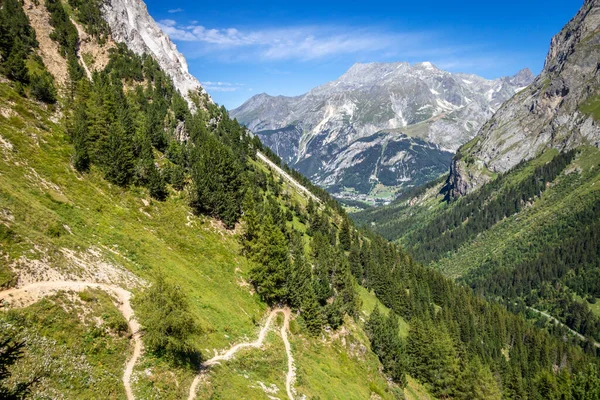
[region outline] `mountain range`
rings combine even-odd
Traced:
[[[480,128],[504,102],[529,85],[535,76],[526,68],[514,76],[488,80],[475,75],[452,73],[441,70],[429,62],[411,65],[407,63],[384,63],[356,64],[338,79],[313,89],[304,95],[295,97],[273,96],[262,94],[253,97],[237,109],[231,111],[231,115],[245,125],[286,162],[338,197],[373,201],[377,200],[389,201],[397,191],[425,183],[445,172],[455,151],[474,136]]]
[[[600,75],[600,1],[586,0],[578,13],[552,40],[543,71],[529,87],[519,92],[500,108],[473,139],[458,150],[448,175],[404,194],[390,205],[361,212],[353,216],[357,222],[371,227],[389,239],[402,245],[421,262],[441,271],[485,297],[503,302],[511,309],[514,305],[527,315],[545,320],[550,326],[566,328],[580,338],[590,354],[596,354],[600,344],[600,237]]]

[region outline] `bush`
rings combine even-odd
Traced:
[[[44,102],[50,104],[56,103],[56,90],[54,86],[53,79],[49,72],[43,70],[43,72],[35,74],[31,77],[30,82],[30,93],[36,100]]]
[[[197,366],[200,360],[199,353],[191,341],[192,336],[200,333],[200,329],[191,314],[188,301],[180,287],[165,280],[164,276],[159,273],[153,285],[148,289],[134,298],[134,303],[140,322],[144,328],[144,344],[149,351],[160,357],[164,357],[170,361],[179,364],[187,364]]]

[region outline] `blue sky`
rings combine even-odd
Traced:
[[[149,11],[171,37],[188,60],[190,72],[202,82],[216,102],[234,109],[253,95],[264,92],[274,95],[299,95],[318,85],[337,78],[356,62],[431,61],[440,68],[455,72],[468,72],[491,78],[513,74],[528,66],[536,75],[541,70],[551,38],[573,17],[584,0],[506,0],[501,2],[432,0],[395,1],[391,2],[371,0],[356,1],[292,0],[239,2],[176,0],[169,1],[147,0]]]

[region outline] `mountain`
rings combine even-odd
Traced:
[[[544,69],[531,85],[507,102],[485,125],[474,140],[462,147],[453,162],[449,185],[450,194],[454,197],[464,195],[492,179],[494,175],[509,170],[524,160],[534,158],[551,147],[565,152],[583,144],[600,146],[600,128],[598,111],[600,103],[600,74],[598,68],[600,60],[598,27],[600,23],[600,8],[597,1],[586,0],[578,14],[552,40],[550,50],[546,58]]]
[[[146,4],[141,0],[108,0],[101,3],[102,16],[109,25],[112,39],[120,43],[126,43],[129,49],[140,55],[145,53],[152,54],[160,66],[172,80],[175,87],[187,98],[189,91],[199,90],[205,94],[204,90],[196,78],[189,73],[187,62],[171,40],[160,28],[148,12]]]
[[[440,175],[449,164],[449,158],[462,144],[471,139],[484,122],[507,100],[534,80],[532,73],[526,69],[513,76],[490,81],[474,75],[448,73],[427,62],[412,65],[405,63],[384,63],[356,64],[337,80],[315,88],[306,94],[296,97],[256,95],[230,114],[255,133],[286,162],[337,196],[373,199],[386,192],[390,198],[400,188],[418,185]]]
[[[482,129],[479,135],[459,150],[449,175],[406,193],[389,206],[370,209],[353,215],[356,222],[368,226],[407,249],[416,259],[488,298],[516,307],[540,323],[567,329],[578,337],[586,351],[596,355],[600,346],[600,236],[600,160],[598,115],[598,46],[600,39],[600,1],[586,1],[580,11],[553,40],[543,73],[532,85],[507,102]]]

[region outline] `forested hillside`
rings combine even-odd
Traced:
[[[79,26],[98,39],[98,46],[111,41],[100,16],[80,3],[49,0],[42,5],[53,27],[51,38],[60,52],[69,79],[62,84],[46,66],[21,1],[1,0],[0,20],[3,80],[0,84],[0,291],[4,312],[0,316],[0,392],[4,397],[125,398],[266,398],[273,395],[303,398],[400,398],[422,392],[436,398],[491,399],[585,398],[581,394],[598,396],[598,359],[580,348],[578,340],[563,327],[542,330],[501,304],[489,302],[414,260],[408,252],[368,230],[358,230],[336,202],[297,173],[286,168],[296,183],[263,163],[257,155],[264,147],[222,109],[200,94],[189,94],[194,110],[150,55],[137,55],[121,44],[113,44],[104,68],[90,69],[79,48]],[[30,44],[21,46],[27,74],[13,77],[8,59],[27,37]],[[40,75],[50,96],[38,97],[34,76]],[[297,181],[309,187],[315,198],[296,188]]]
[[[376,209],[356,215],[358,222],[368,224],[391,240],[396,240],[406,246],[418,260],[435,267],[491,299],[518,300],[530,307],[546,311],[569,327],[594,341],[600,341],[600,316],[594,309],[598,296],[598,262],[600,256],[597,238],[598,204],[597,182],[599,178],[598,164],[600,157],[598,150],[590,147],[559,154],[550,152],[533,161],[524,163],[474,192],[455,202],[447,203],[442,183],[423,189],[387,208]]]
[[[370,210],[356,215],[355,220],[370,226],[388,238],[405,246],[417,260],[436,268],[491,300],[505,302],[509,309],[523,310],[541,326],[560,323],[569,328],[581,339],[581,346],[591,353],[596,353],[600,336],[600,317],[597,306],[600,270],[600,248],[597,236],[599,195],[598,190],[600,155],[598,148],[598,119],[594,111],[598,88],[596,62],[597,52],[589,50],[600,41],[597,28],[600,15],[600,2],[588,0],[577,14],[552,41],[543,71],[532,85],[509,100],[483,128],[478,136],[458,150],[448,178],[408,194],[389,207]]]

